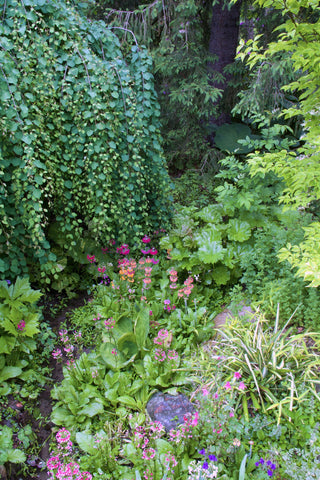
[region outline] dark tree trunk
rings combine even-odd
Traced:
[[[209,52],[218,59],[214,62],[209,62],[208,68],[212,86],[221,89],[225,98],[228,94],[228,83],[231,79],[230,75],[224,74],[224,68],[228,65],[233,63],[235,58],[238,43],[241,0],[229,7],[225,5],[225,0],[218,0],[213,7],[209,45]],[[224,97],[220,103],[220,117],[211,120],[213,124],[220,125],[231,119],[229,113],[224,105],[226,103]]]

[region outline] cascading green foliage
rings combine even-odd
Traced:
[[[122,242],[130,237],[131,243],[143,234],[166,224],[170,214],[170,190],[159,130],[160,113],[151,72],[152,61],[144,48],[132,47],[130,52],[122,53],[117,36],[101,22],[89,21],[76,10],[69,1],[55,0],[0,0],[1,19],[0,30],[0,135],[0,278],[16,277],[21,272],[26,273],[31,264],[40,264],[41,276],[48,280],[48,274],[56,274],[59,270],[59,259],[53,252],[46,233],[50,224],[57,223],[57,229],[65,239],[64,249],[70,253],[84,238],[90,238],[103,245],[112,237]]]

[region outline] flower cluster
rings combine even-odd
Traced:
[[[101,279],[100,284],[102,284],[109,285],[111,282],[111,280],[109,276],[105,273],[106,271],[106,267],[104,266],[100,267],[98,267],[98,271],[101,275],[102,273],[102,281]]]
[[[62,349],[58,348],[52,352],[52,356],[57,360],[63,360],[63,355],[66,355],[67,359],[67,366],[72,366],[75,360],[74,355],[76,348],[73,344],[70,338],[69,338],[67,330],[60,330],[59,333],[60,341],[62,344]],[[81,332],[77,332],[75,331],[73,335],[76,344],[82,336]]]
[[[199,414],[200,413],[196,412],[193,414],[188,414],[184,416],[184,424],[180,425],[177,430],[173,429],[172,428],[169,432],[169,441],[171,441],[179,445],[182,441],[193,438],[192,437],[192,429],[197,426],[199,418]]]
[[[198,462],[194,460],[189,464],[188,469],[188,474],[189,472],[188,480],[197,480],[212,479],[217,478],[218,471],[218,467],[212,463],[208,464],[207,462],[201,463],[203,462]],[[205,464],[205,468],[203,467]]]
[[[112,330],[114,328],[115,324],[115,320],[111,317],[109,318],[105,320],[104,319],[104,324],[107,330]]]
[[[130,250],[127,244],[124,244],[122,245],[116,249],[117,253],[121,254],[122,255],[128,255],[130,252]]]
[[[164,310],[168,312],[170,312],[176,309],[176,306],[174,304],[170,305],[171,301],[169,299],[165,299],[167,300],[164,300]]]
[[[131,283],[135,282],[134,281],[135,270],[137,265],[135,260],[133,259],[129,259],[125,258],[118,261],[119,268],[119,272],[121,280],[127,280]]]
[[[158,254],[158,253],[157,249],[153,248],[146,250],[145,249],[141,249],[141,253],[144,255],[150,255],[154,256]]]
[[[193,277],[189,276],[184,282],[184,287],[178,291],[178,295],[181,299],[181,297],[188,298],[194,286],[193,283]]]
[[[178,281],[177,271],[173,269],[172,268],[169,272],[169,276],[171,284],[170,283],[170,288],[172,289],[176,289],[177,287],[177,279]]]
[[[21,331],[23,331],[25,328],[26,324],[24,320],[21,320],[17,326],[17,329]]]
[[[270,460],[265,461],[263,458],[260,458],[260,460],[254,464],[256,465],[254,466],[262,468],[265,470],[266,470],[268,476],[271,477],[273,476],[274,472],[276,469],[276,465]]]
[[[54,479],[59,480],[92,480],[92,475],[88,472],[81,472],[78,463],[72,461],[72,443],[70,439],[70,433],[67,429],[63,428],[56,433],[56,438],[58,445],[58,454],[50,457],[47,462],[47,467],[50,480]]]
[[[96,261],[95,255],[89,255],[88,253],[87,258],[87,260],[91,263],[95,263]]]
[[[231,390],[234,385],[240,390],[244,390],[247,388],[245,384],[241,380],[238,385],[233,384],[235,383],[231,383],[228,380],[224,386],[224,388],[227,390]],[[240,380],[242,375],[241,374],[240,372],[235,372],[233,378],[236,380]]]

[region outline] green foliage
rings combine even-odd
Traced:
[[[2,278],[15,277],[21,272],[26,272],[30,263],[37,263],[40,280],[50,283],[52,276],[57,280],[65,258],[76,248],[81,239],[93,239],[100,244],[113,237],[119,241],[129,234],[134,240],[146,232],[165,224],[169,215],[170,205],[168,181],[159,132],[159,107],[150,72],[152,61],[145,48],[132,47],[124,57],[117,36],[101,22],[91,22],[75,10],[69,2],[34,0],[18,3],[12,0],[2,0],[0,4],[3,19],[0,29],[1,50],[0,57],[1,120],[0,127],[3,139],[0,152],[0,210],[1,216],[0,235],[1,253],[0,270]],[[65,238],[63,250],[53,251],[48,236],[48,227],[55,221]]]
[[[12,440],[13,433],[11,428],[5,425],[0,426],[0,465],[3,465],[7,463],[22,463],[26,460],[26,456],[22,450],[13,447],[13,442],[13,438]]]
[[[217,185],[217,181],[215,177],[216,170],[210,161],[203,165],[203,170],[201,171],[188,170],[180,177],[174,179],[174,189],[173,194],[174,202],[180,205],[202,208],[206,206],[210,203],[214,203],[215,195],[215,188]]]
[[[215,203],[201,209],[194,207],[177,208],[174,218],[174,224],[170,234],[163,238],[160,243],[162,247],[170,251],[170,255],[177,263],[178,267],[200,275],[200,280],[206,284],[215,283],[219,285],[225,285],[229,282],[239,278],[241,272],[239,269],[241,257],[251,250],[252,242],[252,235],[255,229],[265,227],[269,221],[277,221],[281,210],[272,203],[281,189],[281,182],[273,175],[250,178],[248,166],[233,157],[228,157],[220,161],[222,168],[217,177],[223,179],[224,183],[215,189],[216,194]]]
[[[290,335],[291,331],[286,329],[290,319],[283,328],[279,330],[279,307],[273,332],[269,327],[264,325],[264,319],[257,315],[249,321],[234,321],[221,330],[215,343],[216,356],[224,359],[218,361],[218,366],[224,362],[222,381],[229,381],[229,387],[241,389],[242,405],[245,417],[249,420],[248,404],[254,409],[261,410],[264,414],[268,410],[275,410],[279,424],[283,415],[291,418],[291,411],[297,409],[297,405],[302,402],[307,390],[312,389],[315,393],[314,382],[317,378],[316,366],[319,362],[319,355],[313,352],[309,352],[307,346],[308,334]],[[244,381],[244,387],[230,386],[230,381],[238,376]],[[307,385],[304,394],[298,396],[297,389],[299,384]]]
[[[240,281],[245,290],[242,294],[246,296],[249,301],[258,303],[262,311],[270,318],[276,314],[277,303],[281,306],[282,318],[289,318],[295,310],[291,323],[299,326],[310,327],[315,330],[319,329],[320,299],[318,289],[308,288],[302,278],[298,277],[287,260],[279,262],[279,251],[290,242],[293,248],[299,249],[299,244],[303,240],[304,226],[309,224],[311,215],[289,211],[279,217],[279,224],[273,223],[266,228],[256,230],[253,234],[253,246],[248,252],[241,256],[240,263],[242,274]]]
[[[208,38],[211,2],[203,2],[196,0],[163,1],[159,0],[128,13],[122,10],[109,10],[107,17],[108,23],[133,31],[139,43],[148,45],[154,61],[156,84],[162,111],[161,118],[165,152],[168,162],[172,169],[183,169],[188,165],[199,164],[209,148],[206,141],[207,133],[205,127],[209,120],[213,118],[217,111],[216,101],[221,97],[221,91],[217,88],[212,86],[212,81],[219,77],[215,74],[214,78],[209,79],[208,68],[208,62],[217,60],[208,54]],[[132,37],[124,30],[124,40],[132,43]]]
[[[234,123],[232,124],[224,124],[216,129],[214,138],[215,144],[218,148],[229,153],[243,154],[247,153],[251,150],[250,147],[242,146],[240,145],[239,140],[244,139],[251,136],[252,133],[250,128],[246,124]]]
[[[293,0],[286,2],[279,1],[273,2],[261,0],[255,3],[266,8],[272,6],[276,9],[281,10],[284,16],[284,21],[278,28],[280,32],[277,42],[271,42],[266,51],[259,50],[257,38],[248,48],[254,47],[247,62],[251,67],[267,62],[272,63],[279,57],[290,55],[292,64],[292,70],[298,74],[298,78],[291,81],[281,88],[288,95],[296,95],[299,101],[292,107],[283,109],[281,113],[286,121],[299,118],[303,129],[301,140],[302,144],[296,149],[283,148],[280,152],[271,152],[263,155],[258,152],[251,154],[249,160],[252,174],[258,174],[273,171],[284,180],[285,187],[279,200],[289,208],[307,208],[312,201],[319,199],[320,192],[318,179],[319,171],[319,123],[318,60],[320,23],[319,16],[319,6],[317,2],[309,1],[297,2]],[[299,247],[283,249],[281,253],[281,259],[288,259],[294,266],[298,266],[298,274],[302,276],[315,287],[320,285],[319,274],[319,250],[313,236],[318,239],[319,226],[318,222],[306,230],[305,240]]]
[[[31,370],[22,371],[29,364],[28,360],[32,352],[36,347],[35,335],[39,332],[39,325],[40,315],[37,311],[36,304],[41,295],[40,291],[31,289],[28,278],[17,278],[15,285],[8,285],[6,281],[0,282],[0,297],[1,301],[0,310],[0,381],[4,382],[9,379],[18,377],[26,380]]]

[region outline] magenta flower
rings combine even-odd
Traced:
[[[90,256],[88,253],[87,258],[87,259],[90,263],[94,263],[96,260],[94,255]]]
[[[25,329],[25,325],[26,325],[24,320],[21,320],[17,326],[17,329],[23,331]]]
[[[141,249],[141,253],[144,255],[147,255],[149,252],[149,250],[147,250]]]
[[[168,350],[168,359],[171,360],[175,360],[179,358],[179,357],[178,353],[174,350]]]
[[[230,382],[227,382],[224,386],[225,390],[226,388],[227,390],[232,388]]]
[[[142,238],[142,242],[146,244],[150,242],[151,240],[151,238],[146,235]]]
[[[234,378],[238,379],[242,378],[240,377],[242,376],[240,372],[235,372],[234,374]]]
[[[246,388],[246,384],[245,386],[244,382],[240,382],[238,388],[241,390],[245,390]]]
[[[159,263],[159,260],[158,260],[154,258],[151,260],[154,265],[155,265]]]
[[[157,255],[158,253],[158,252],[155,248],[151,248],[150,250],[149,248],[149,255]]]

